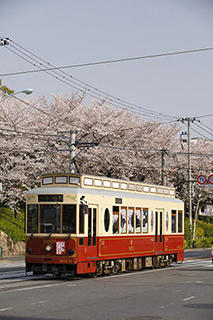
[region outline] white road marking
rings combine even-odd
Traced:
[[[194,296],[189,297],[182,300],[184,301],[187,301],[192,299],[196,297]]]
[[[0,312],[8,311],[14,309],[13,307],[10,307],[6,308],[0,309]]]
[[[34,290],[39,289],[52,287],[57,286],[64,285],[64,283],[60,284],[62,283],[58,284],[50,284],[38,286],[30,287],[23,288],[11,290],[6,291],[9,293],[14,292],[26,291],[30,290]]]
[[[42,304],[47,303],[48,303],[48,300],[43,300],[45,301],[40,301],[32,303],[32,305]]]
[[[170,302],[170,303],[164,306],[160,306],[160,309],[164,309],[166,307],[170,306],[174,304],[174,302]]]
[[[196,281],[194,282],[196,283],[203,283],[203,281],[198,281],[200,280]]]
[[[75,287],[77,285],[75,284],[69,284],[66,286],[71,287]]]

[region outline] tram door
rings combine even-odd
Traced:
[[[163,223],[164,211],[159,209],[160,210],[155,210],[155,251],[160,253],[164,251],[164,245],[163,228]]]
[[[88,222],[87,229],[88,233],[87,252],[87,257],[90,258],[96,258],[97,256],[97,223],[98,219],[97,215],[98,211],[96,206],[89,206],[88,213]]]

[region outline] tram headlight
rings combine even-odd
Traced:
[[[26,253],[31,254],[32,253],[32,249],[28,247],[26,250]]]
[[[52,246],[51,245],[47,245],[45,248],[46,252],[50,252],[52,250]]]
[[[69,249],[68,252],[69,255],[73,255],[74,254],[74,250],[73,249]]]

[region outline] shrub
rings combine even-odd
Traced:
[[[17,220],[16,218],[15,220],[14,213],[11,209],[3,207],[0,207],[0,230],[1,230],[6,233],[9,237],[11,237],[14,242],[25,241],[24,224],[24,212],[21,212]]]

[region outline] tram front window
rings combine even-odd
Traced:
[[[63,223],[62,228],[62,233],[76,233],[76,205],[63,205],[62,216],[63,216],[62,219]]]
[[[40,205],[40,232],[43,233],[60,233],[60,205],[56,205],[50,204],[48,205]]]
[[[38,233],[38,205],[32,204],[27,206],[27,232],[30,233]]]

